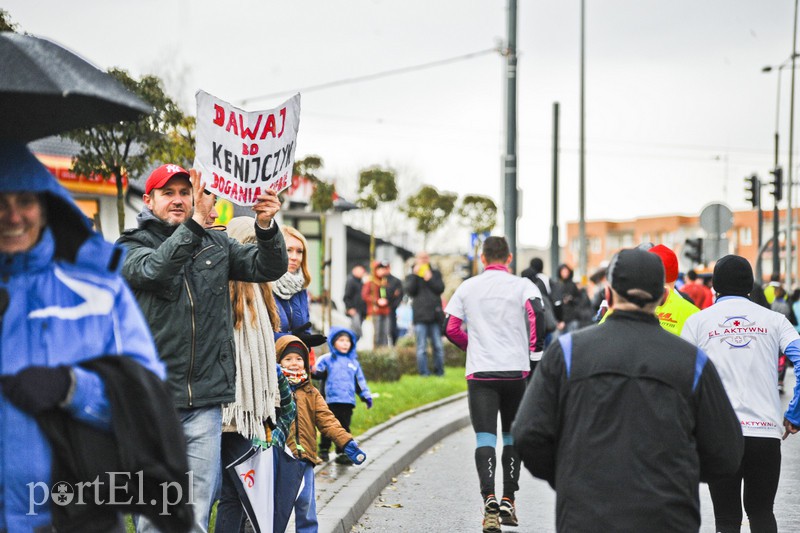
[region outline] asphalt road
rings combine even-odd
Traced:
[[[358,533],[394,533],[400,531],[477,532],[481,530],[481,501],[474,464],[474,435],[469,427],[449,436],[427,451],[384,489],[351,531]],[[517,509],[520,527],[504,527],[502,531],[533,532],[555,532],[555,495],[546,482],[534,478],[525,470],[520,479],[520,490],[517,495]],[[781,479],[775,505],[779,531],[792,532],[800,530],[800,432],[783,442]],[[714,533],[713,509],[707,487],[701,484],[702,533]],[[794,386],[790,371],[787,377],[787,386]],[[745,518],[744,532],[750,531]],[[790,399],[784,395],[784,407]]]

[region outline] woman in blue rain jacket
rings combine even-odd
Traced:
[[[146,323],[130,291],[118,272],[122,262],[122,252],[91,229],[91,223],[81,212],[66,191],[23,144],[0,140],[0,293],[7,305],[0,319],[0,390],[0,531],[25,533],[44,530],[52,525],[50,490],[55,480],[51,479],[51,448],[33,416],[52,409],[62,409],[78,420],[103,429],[111,428],[110,407],[103,383],[97,374],[77,367],[77,363],[105,355],[124,355],[134,359],[163,379],[165,374]]]

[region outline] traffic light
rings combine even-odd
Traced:
[[[782,175],[782,167],[776,167],[773,171],[769,171],[774,177],[771,183],[773,187],[772,195],[774,196],[776,202],[782,200],[782,190],[783,186]]]
[[[760,203],[760,182],[757,176],[754,174],[750,176],[745,178],[746,185],[745,190],[747,194],[746,199],[754,208],[758,207]]]
[[[703,256],[703,238],[696,238],[694,239],[686,239],[683,248],[683,255],[689,259],[695,264],[701,264]]]

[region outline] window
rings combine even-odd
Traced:
[[[296,227],[306,238],[320,236],[321,232],[319,219],[301,219],[297,220]]]
[[[621,248],[629,248],[633,247],[633,241],[634,241],[632,233],[626,233],[621,236]]]
[[[741,227],[739,230],[739,244],[743,246],[750,246],[753,244],[752,237],[752,228],[748,227]]]

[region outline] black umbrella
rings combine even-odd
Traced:
[[[0,139],[26,142],[39,138],[71,130],[136,118],[152,112],[152,108],[120,84],[117,80],[68,50],[46,39],[9,32],[0,32]]]

